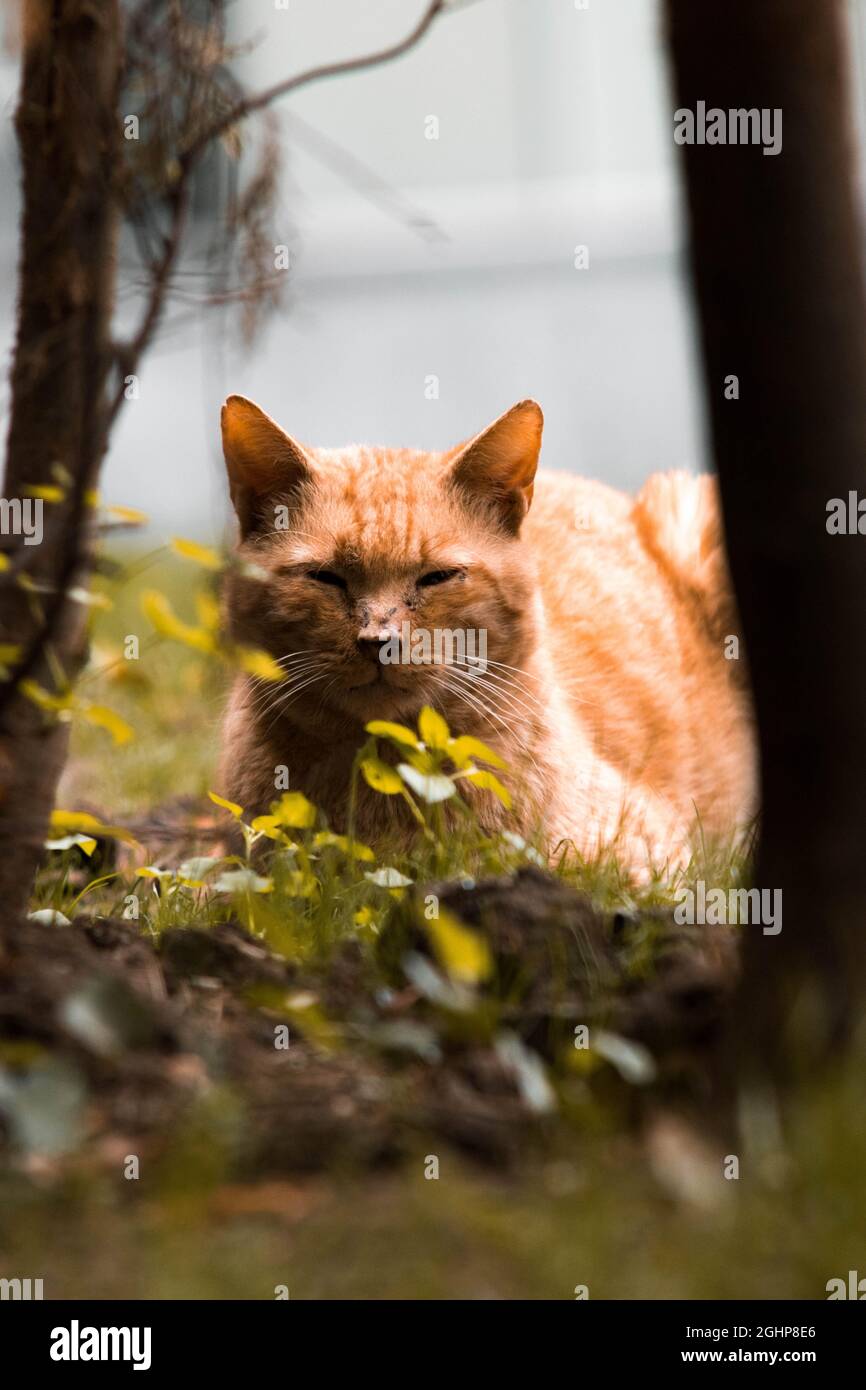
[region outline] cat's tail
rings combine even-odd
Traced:
[[[723,641],[729,634],[740,634],[740,625],[726,558],[721,511],[716,480],[707,474],[694,476],[684,472],[670,472],[652,476],[637,495],[634,505],[634,521],[644,545],[678,588],[692,597],[705,624],[714,640]]]

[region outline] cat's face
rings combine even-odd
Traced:
[[[251,402],[231,396],[223,409],[223,442],[233,499],[241,527],[240,564],[229,573],[226,613],[234,642],[266,649],[285,669],[286,680],[261,697],[276,718],[282,710],[303,727],[329,720],[411,719],[426,702],[453,716],[456,724],[483,701],[472,666],[501,671],[518,666],[534,645],[535,587],[530,562],[519,539],[520,523],[530,502],[541,437],[542,415],[534,401],[521,402],[468,444],[443,453],[359,447],[316,451],[296,444]]]

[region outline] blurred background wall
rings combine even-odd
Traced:
[[[113,440],[102,491],[108,500],[142,507],[158,530],[218,537],[227,520],[218,431],[219,404],[230,391],[251,396],[301,440],[327,445],[357,440],[437,448],[472,434],[516,400],[532,394],[546,411],[544,466],[577,471],[632,489],[654,469],[706,467],[695,345],[683,264],[683,228],[658,0],[539,0],[471,0],[441,17],[418,49],[390,66],[309,88],[276,109],[285,158],[274,243],[289,247],[290,267],[283,303],[251,348],[241,342],[234,317],[184,304],[143,366],[139,399],[129,402]],[[252,42],[237,64],[241,78],[256,88],[314,64],[373,50],[405,34],[423,8],[423,0],[286,0],[237,0],[232,9],[233,38]],[[0,349],[4,367],[0,411],[5,435],[14,292],[17,174],[12,126],[18,61],[8,53],[0,66],[0,176],[4,192],[0,214]],[[860,117],[866,0],[852,2]],[[122,255],[122,275],[135,264],[129,248]]]

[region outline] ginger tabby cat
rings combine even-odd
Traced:
[[[276,768],[288,767],[290,784],[323,809],[333,829],[345,829],[350,767],[369,719],[413,722],[425,703],[442,712],[454,732],[474,734],[505,759],[515,808],[508,813],[491,794],[465,785],[486,828],[541,833],[550,851],[565,840],[587,857],[609,847],[636,872],[684,860],[698,820],[704,834],[728,835],[741,829],[753,813],[755,772],[750,707],[742,660],[725,659],[738,626],[725,563],[714,482],[706,476],[654,475],[634,499],[598,483],[559,473],[536,474],[544,418],[536,402],[523,400],[472,440],[442,453],[367,447],[313,449],[296,443],[253,403],[232,395],[222,411],[223,443],[233,501],[240,525],[239,564],[230,570],[224,608],[232,640],[269,651],[285,669],[286,680],[278,684],[237,677],[224,724],[220,790],[251,813],[264,812],[276,796]],[[384,644],[403,632],[485,633],[487,660],[383,664]],[[402,826],[403,803],[360,786],[355,833],[367,840]]]

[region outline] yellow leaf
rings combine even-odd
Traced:
[[[64,499],[65,495],[64,489],[52,484],[36,486],[28,487],[24,489],[25,493],[31,497],[52,503],[59,503]]]
[[[0,646],[0,664],[4,665],[17,663],[21,658],[23,651],[21,644],[16,644],[2,643]]]
[[[425,748],[418,748],[406,752],[407,762],[413,767],[423,774],[428,775],[436,773],[438,768],[438,762],[435,754],[430,752]]]
[[[5,571],[9,569],[10,565],[10,561],[7,555],[0,553],[0,571]]]
[[[101,829],[101,824],[98,819],[90,813],[82,812],[72,812],[55,809],[50,815],[50,831],[53,838],[57,838],[63,834],[70,833],[85,833],[89,831],[95,832]]]
[[[131,726],[116,713],[107,707],[98,705],[89,705],[82,710],[82,716],[88,723],[103,728],[111,734],[116,745],[124,745],[134,738],[134,731]]]
[[[473,758],[486,762],[495,767],[505,769],[507,765],[502,758],[480,740],[472,736],[465,735],[449,740],[447,752],[454,762],[461,769],[469,766]]]
[[[250,674],[261,679],[276,681],[282,681],[285,677],[285,673],[279,665],[269,653],[259,649],[239,647],[235,649],[234,655],[239,665]]]
[[[268,838],[275,840],[281,838],[282,832],[279,820],[276,816],[270,815],[265,815],[254,818],[251,824],[251,829],[257,833],[265,835]]]
[[[450,737],[450,733],[447,723],[443,717],[429,706],[423,706],[418,719],[418,727],[420,736],[428,748],[440,751],[446,750]]]
[[[332,846],[355,858],[368,862],[375,861],[375,855],[372,849],[366,845],[355,840],[350,841],[347,836],[327,831],[319,832],[314,838],[313,845],[315,849]]]
[[[134,846],[139,843],[129,831],[121,827],[105,824],[92,814],[84,812],[74,812],[56,809],[51,814],[49,825],[49,838],[59,838],[64,835],[79,833],[100,837],[114,838]]]
[[[377,758],[367,758],[361,762],[361,771],[368,785],[375,790],[387,795],[402,793],[403,789],[403,783],[396,771]]]
[[[272,803],[270,809],[277,822],[282,825],[294,828],[306,828],[312,826],[315,822],[317,812],[316,808],[301,792],[295,791],[284,792],[279,801]]]
[[[202,545],[192,540],[176,537],[171,539],[170,544],[176,553],[206,568],[216,571],[221,569],[223,565],[222,559],[218,552],[211,547]]]
[[[375,736],[386,737],[400,744],[408,746],[414,749],[418,748],[418,738],[412,730],[403,725],[389,721],[373,720],[365,726],[365,731]]]
[[[208,795],[212,802],[220,807],[229,811],[235,818],[239,818],[243,813],[243,808],[236,803],[225,799],[212,791],[208,791]]]
[[[492,960],[488,945],[484,938],[468,928],[448,911],[440,908],[439,917],[425,921],[437,959],[452,979],[466,985],[476,985],[489,977],[492,969]]]
[[[98,844],[95,839],[77,834],[60,837],[55,840],[51,839],[45,840],[44,847],[50,851],[64,851],[73,847],[80,848],[89,858]]]
[[[137,509],[121,505],[110,505],[105,508],[106,513],[120,521],[128,524],[139,525],[147,524],[149,517],[143,512]],[[99,505],[99,494],[92,494],[93,500],[92,505]]]
[[[467,779],[477,786],[485,790],[491,791],[507,809],[511,808],[512,800],[509,792],[492,772],[480,768],[466,773]]]
[[[316,897],[319,891],[319,886],[313,874],[307,871],[299,870],[292,870],[284,880],[283,885],[287,896],[308,899]]]
[[[212,631],[218,628],[220,619],[220,609],[217,600],[206,590],[200,590],[195,597],[196,608],[200,623],[207,630]]]
[[[154,590],[148,590],[142,595],[141,602],[142,611],[159,634],[180,642],[196,650],[209,654],[216,650],[216,644],[213,635],[201,628],[195,628],[183,622],[173,611],[164,594]]]
[[[25,697],[42,709],[57,713],[68,712],[72,705],[72,695],[58,696],[46,690],[35,681],[25,679],[20,682],[18,688]]]

